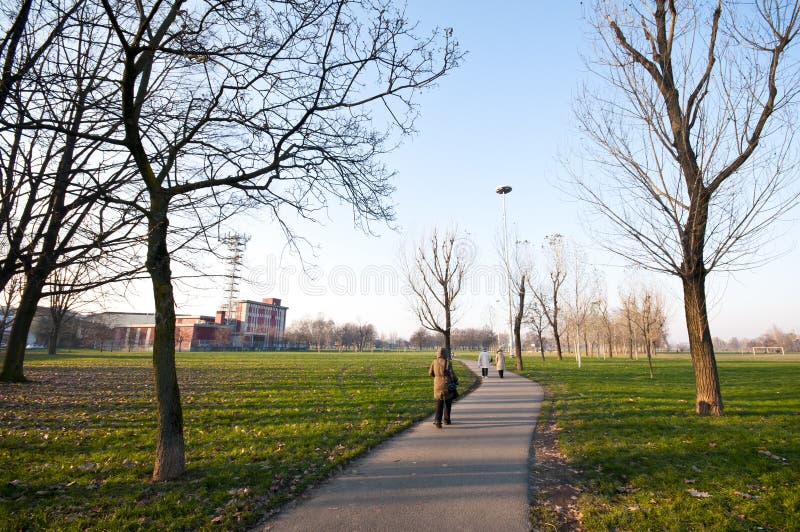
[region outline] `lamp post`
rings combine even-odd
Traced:
[[[496,193],[502,196],[503,200],[504,247],[507,284],[507,294],[508,316],[509,329],[508,344],[508,350],[509,356],[513,356],[513,325],[511,299],[511,282],[510,267],[508,249],[508,235],[506,211],[506,195],[512,191],[512,187],[507,185],[503,185],[496,188]]]

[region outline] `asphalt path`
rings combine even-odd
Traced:
[[[542,390],[538,384],[507,371],[503,380],[492,367],[489,379],[484,379],[479,387],[453,404],[451,425],[438,429],[432,424],[433,416],[378,446],[327,482],[309,491],[257,530],[263,531],[477,531],[500,530],[505,532],[530,530],[528,469],[531,444],[542,397]],[[476,361],[462,361],[472,371],[479,374]]]

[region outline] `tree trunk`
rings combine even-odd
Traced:
[[[559,361],[563,360],[561,340],[558,331],[557,321],[555,321],[553,327],[553,333],[554,339],[556,346],[557,357]]]
[[[705,273],[686,275],[682,278],[684,294],[684,303],[691,354],[695,377],[696,399],[695,408],[697,414],[708,414],[721,416],[724,412],[716,363],[713,344],[708,321],[705,290]]]
[[[42,274],[40,268],[36,268],[27,276],[26,283],[12,325],[7,342],[5,357],[2,372],[0,376],[0,381],[9,382],[27,382],[23,370],[23,366],[28,333],[35,315],[37,304],[41,296],[47,274]]]
[[[57,354],[57,347],[60,333],[61,323],[62,322],[61,318],[53,318],[53,319],[49,336],[48,349],[48,355],[53,355]]]
[[[514,354],[516,359],[516,367],[518,371],[522,371],[524,369],[522,360],[521,339],[521,327],[524,311],[524,307],[526,291],[525,286],[525,275],[523,274],[519,285],[518,296],[519,297],[517,311],[514,321],[513,328],[514,328],[515,350]]]
[[[175,303],[171,280],[170,257],[167,245],[168,220],[167,213],[169,200],[158,193],[151,191],[151,211],[149,221],[148,252],[146,265],[152,281],[155,305],[155,330],[153,346],[153,360],[158,409],[158,428],[155,466],[152,477],[154,481],[174,480],[185,472],[185,448],[182,413],[175,361]]]
[[[646,354],[648,363],[650,380],[654,378],[654,375],[652,361],[652,347],[650,341],[646,341],[645,346],[646,344]],[[645,335],[646,336],[649,334],[649,330]]]
[[[71,177],[77,136],[68,133],[56,172],[46,214],[49,218],[43,240],[39,258],[35,265],[26,276],[26,286],[23,292],[18,311],[21,319],[15,319],[9,336],[5,361],[0,381],[24,382],[23,367],[25,348],[31,324],[44,287],[48,277],[56,267],[56,251],[59,233],[66,215],[65,200]],[[83,104],[85,93],[80,93],[75,115],[72,119],[70,126],[74,132],[81,125]]]

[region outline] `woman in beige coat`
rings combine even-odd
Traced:
[[[497,349],[495,357],[496,367],[500,378],[503,378],[504,374],[505,362],[505,356],[502,347]]]
[[[434,381],[433,394],[436,401],[436,410],[434,424],[437,428],[441,428],[443,420],[446,425],[451,424],[451,407],[453,399],[458,394],[448,391],[448,383],[451,381],[458,383],[458,378],[454,371],[450,357],[449,351],[445,348],[441,347],[437,349],[435,360],[432,363],[429,370],[429,376],[434,377]]]

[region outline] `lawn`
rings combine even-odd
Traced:
[[[151,483],[155,441],[155,410],[150,353],[80,353],[56,355],[34,354],[26,356],[26,376],[33,381],[28,384],[0,384],[0,530],[134,530],[142,528],[172,530],[244,530],[351,459],[429,414],[433,408],[430,379],[426,374],[433,354],[373,353],[179,353],[177,361],[185,424],[187,475],[177,482]],[[459,375],[469,377],[464,368]]]
[[[53,357],[35,353],[26,358],[26,373],[32,384],[0,384],[0,530],[246,529],[352,458],[431,412],[430,353],[210,353],[177,355],[184,410],[188,473],[179,482],[151,483],[155,431],[151,355],[139,353],[67,353]],[[555,401],[562,448],[580,477],[580,509],[588,530],[798,530],[800,521],[800,356],[761,358],[722,355],[718,359],[726,415],[722,418],[700,417],[693,414],[694,393],[692,371],[688,356],[659,356],[655,361],[655,379],[649,380],[646,361],[584,359],[580,370],[571,359],[559,361],[527,356],[525,374],[547,386]]]
[[[754,359],[749,356],[718,356],[718,366],[725,409],[724,417],[700,417],[694,414],[694,380],[689,356],[658,356],[655,361],[655,379],[649,379],[646,360],[584,358],[580,370],[572,359],[542,361],[535,357],[526,358],[526,375],[546,386],[555,401],[560,443],[571,468],[579,470],[581,494],[578,503],[584,526],[591,530],[800,530],[800,357],[794,355]]]

